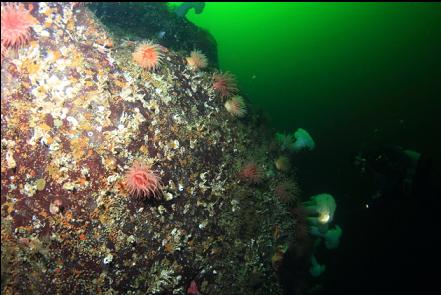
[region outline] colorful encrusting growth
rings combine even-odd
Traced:
[[[263,294],[282,294],[282,289],[275,277],[289,244],[299,235],[295,220],[290,216],[291,204],[284,199],[297,192],[290,187],[276,187],[281,183],[294,183],[292,169],[279,171],[273,161],[282,151],[267,151],[274,134],[259,122],[258,114],[245,107],[233,75],[226,73],[192,70],[192,66],[204,69],[204,60],[187,62],[188,51],[175,51],[153,42],[155,36],[131,39],[119,31],[108,32],[92,12],[106,7],[98,3],[84,4],[39,2],[32,10],[30,4],[6,4],[2,6],[2,46],[13,47],[14,53],[2,56],[1,110],[1,224],[2,294],[255,294],[256,283]],[[163,3],[150,4],[149,16],[177,18]],[[119,2],[117,7],[129,9],[138,4]],[[4,16],[4,12],[23,16],[18,20]],[[250,120],[233,119],[246,114]]]

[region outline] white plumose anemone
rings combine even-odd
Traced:
[[[295,131],[294,136],[296,139],[292,147],[294,151],[307,150],[312,151],[315,147],[315,142],[307,131],[301,128],[298,128],[296,132]]]

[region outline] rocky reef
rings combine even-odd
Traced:
[[[146,38],[159,40],[161,44],[176,51],[190,51],[196,49],[202,50],[209,60],[212,67],[218,66],[217,43],[213,36],[207,31],[193,24],[184,17],[175,12],[173,8],[169,7],[166,2],[96,2],[90,4],[89,8],[106,27],[113,32],[114,36],[118,36],[135,40],[141,40]]]
[[[18,48],[2,49],[1,92],[1,224],[2,294],[179,294],[194,293],[197,287],[199,294],[280,294],[282,290],[277,277],[277,270],[288,244],[295,239],[295,221],[289,213],[289,194],[277,185],[292,181],[293,172],[277,170],[274,160],[279,154],[273,146],[271,134],[247,102],[248,113],[242,118],[234,117],[224,108],[225,99],[213,91],[212,70],[194,70],[188,66],[186,58],[192,48],[175,50],[163,41],[163,62],[155,71],[148,71],[133,63],[132,54],[139,40],[132,40],[111,32],[92,11],[104,8],[96,6],[91,9],[77,3],[42,3],[24,5],[35,19],[28,42]],[[135,162],[143,162],[155,172],[162,184],[162,192],[159,198],[134,197],[127,188],[125,176]],[[251,183],[241,179],[241,168],[251,162],[258,166],[260,181]],[[208,56],[211,68],[217,62]],[[159,6],[151,5],[151,14]]]

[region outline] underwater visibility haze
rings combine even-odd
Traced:
[[[419,3],[119,2],[1,2],[1,294],[329,294],[425,294],[439,288],[440,238],[438,223],[441,195],[441,4]]]

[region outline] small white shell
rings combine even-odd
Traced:
[[[113,260],[113,255],[109,253],[103,260],[104,265],[105,264],[108,264],[112,262]]]

